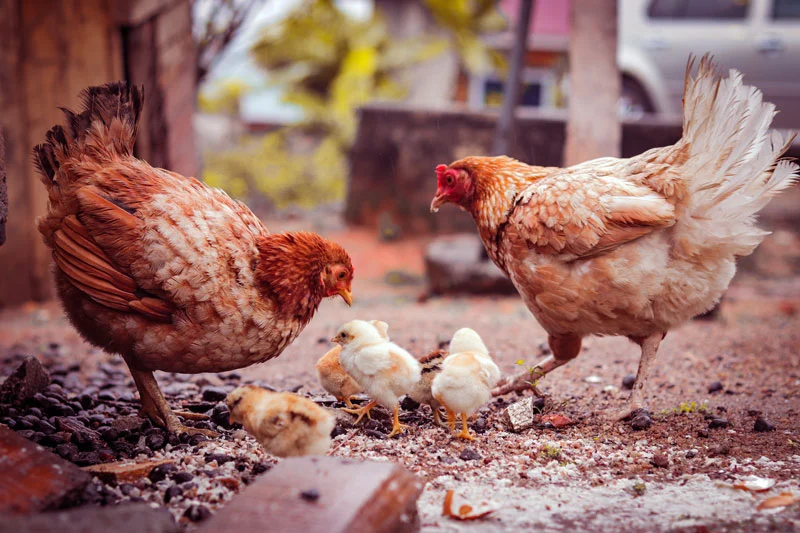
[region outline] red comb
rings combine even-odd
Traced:
[[[441,176],[443,173],[443,172],[447,170],[447,165],[441,164],[437,166],[436,169],[437,176]]]

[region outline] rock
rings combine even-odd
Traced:
[[[264,462],[260,462],[253,465],[252,472],[253,475],[259,475],[266,472],[272,468],[272,465]]]
[[[457,234],[457,235],[438,237],[428,245],[425,255],[425,265],[429,293],[438,295],[459,293],[480,294],[516,294],[516,290],[510,280],[486,257],[484,248],[478,236],[473,234]]]
[[[152,467],[147,476],[154,484],[167,478],[168,474],[177,470],[177,466],[170,461],[164,461],[159,464]]]
[[[459,455],[459,459],[466,461],[474,461],[481,460],[482,456],[476,451],[469,447],[465,447]]]
[[[193,474],[187,472],[178,472],[174,473],[171,477],[174,483],[178,484],[182,484],[190,481],[194,478]]]
[[[35,356],[26,356],[22,362],[0,386],[0,403],[5,403],[17,405],[43,391],[50,385],[50,376]]]
[[[211,517],[212,513],[206,506],[202,505],[192,505],[184,511],[184,516],[193,522],[201,522],[206,520]]]
[[[134,462],[124,461],[101,464],[84,467],[83,470],[92,474],[102,481],[109,484],[116,485],[122,483],[133,483],[149,475],[157,467],[161,465],[171,464],[171,460],[159,460],[155,461]]]
[[[552,413],[543,416],[540,421],[544,424],[547,423],[551,424],[555,428],[560,428],[568,426],[573,424],[575,422],[569,418],[564,415],[556,413]]]
[[[417,531],[419,527],[416,504],[424,483],[399,465],[387,462],[364,462],[323,456],[284,459],[267,474],[254,481],[245,491],[219,510],[209,522],[197,530],[198,533],[240,533],[244,531],[262,531],[267,523],[271,533],[302,532],[307,533],[337,533],[367,531],[377,533]],[[302,495],[315,493],[319,496],[313,500]],[[358,487],[358,490],[343,490],[343,487]]]
[[[205,402],[217,402],[224,401],[227,396],[228,392],[227,388],[220,387],[208,386],[203,388],[202,393],[202,400]]]
[[[686,451],[685,456],[687,459],[691,459],[697,456],[698,453],[697,450],[693,449]]]
[[[652,425],[652,421],[651,417],[646,414],[640,414],[631,419],[630,424],[631,428],[635,430],[643,430],[647,429]]]
[[[177,485],[173,485],[168,488],[165,492],[164,497],[164,503],[168,503],[174,498],[183,494],[183,489]]]
[[[209,462],[216,461],[218,466],[222,466],[224,464],[228,462],[234,461],[233,457],[223,454],[214,453],[212,454],[206,454],[205,459],[207,463]]]
[[[713,418],[709,423],[708,427],[711,429],[723,428],[727,428],[730,424],[726,418]]]
[[[230,419],[230,415],[228,407],[223,403],[219,403],[213,408],[211,418],[212,421],[219,426],[227,429],[231,427]]]
[[[709,436],[709,432],[705,429],[701,429],[697,431],[697,436],[701,438],[708,438]]]
[[[628,390],[632,390],[636,380],[636,376],[632,374],[627,374],[629,375],[624,376],[622,382],[622,388]]]
[[[508,406],[504,412],[504,417],[507,425],[511,431],[520,432],[530,428],[534,426],[533,397],[527,397]]]
[[[721,456],[725,456],[729,454],[731,450],[731,446],[728,442],[723,442],[718,445],[711,448],[708,452],[708,456],[713,457]]]
[[[89,506],[69,510],[15,517],[5,517],[0,530],[9,532],[50,533],[57,531],[64,533],[106,533],[112,530],[119,533],[132,532],[163,533],[177,533],[181,530],[167,508],[152,507],[147,503],[141,502],[101,507]]]
[[[140,430],[145,420],[137,416],[125,416],[123,417],[116,418],[112,421],[111,426],[118,431],[123,432],[123,431],[132,432]]]
[[[79,502],[84,489],[91,482],[91,476],[79,468],[8,429],[0,428],[0,500],[0,514],[33,513],[65,507]],[[15,531],[26,531],[22,528]]]
[[[320,492],[316,489],[309,489],[301,492],[300,494],[301,498],[307,501],[312,502],[316,502],[320,497]]]
[[[754,432],[768,432],[775,431],[776,427],[763,417],[759,416],[756,419],[754,423]]]
[[[708,385],[708,392],[709,394],[713,394],[719,392],[723,390],[723,384],[719,381],[714,381]]]
[[[669,460],[662,452],[656,452],[651,460],[652,465],[658,468],[669,468]]]

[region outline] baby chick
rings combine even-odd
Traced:
[[[490,357],[488,350],[478,334],[472,329],[462,328],[455,333],[450,343],[449,350],[450,355],[442,362],[442,370],[434,379],[432,385],[432,395],[445,407],[451,432],[455,430],[455,415],[460,412],[462,420],[462,431],[455,436],[465,439],[475,440],[470,434],[467,425],[467,418],[491,399],[491,392],[500,377],[500,370]]]
[[[311,455],[324,455],[330,446],[330,435],[335,425],[335,418],[323,408],[310,400],[289,392],[274,392],[251,385],[245,385],[237,388],[227,396],[226,401],[230,414],[231,423],[241,423],[247,431],[257,439],[268,453],[280,457]]]
[[[358,409],[344,410],[358,415],[357,424],[378,403],[393,410],[393,427],[390,437],[400,433],[406,426],[400,423],[398,398],[402,395],[408,393],[421,378],[421,365],[412,355],[389,340],[388,333],[388,326],[385,322],[354,320],[342,326],[331,341],[342,345],[340,364],[357,382],[361,384],[373,400],[363,407]]]
[[[441,427],[448,427],[441,418],[439,410],[440,404],[433,396],[431,389],[433,380],[439,373],[442,367],[442,363],[448,354],[445,350],[436,350],[418,359],[422,367],[421,379],[408,394],[412,399],[421,404],[428,404],[431,408],[433,414],[434,422]]]
[[[345,402],[348,408],[353,409],[355,408],[351,400],[352,396],[362,391],[362,387],[344,370],[340,363],[340,354],[342,350],[342,346],[336,346],[329,351],[317,362],[316,367],[319,382],[326,391],[334,396],[339,401]]]

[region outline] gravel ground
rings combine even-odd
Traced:
[[[504,407],[518,399],[513,395],[492,401],[471,424],[479,439],[471,443],[454,440],[431,422],[428,407],[404,411],[402,416],[412,427],[411,432],[393,440],[385,437],[390,424],[387,413],[358,431],[339,426],[334,455],[400,462],[429,481],[419,504],[424,531],[517,531],[521,528],[606,531],[701,530],[800,530],[800,504],[777,510],[757,511],[760,502],[785,491],[800,492],[800,278],[767,279],[740,277],[733,285],[716,320],[693,322],[669,334],[662,346],[647,400],[653,423],[649,429],[636,431],[629,424],[603,422],[602,410],[621,406],[628,393],[622,386],[624,377],[637,371],[638,348],[622,338],[589,338],[580,357],[543,380],[540,387],[546,394],[545,412],[564,415],[575,423],[560,429],[537,427],[518,434],[507,431],[503,418]],[[314,320],[279,359],[226,375],[157,376],[171,403],[218,415],[205,424],[223,430],[220,441],[177,441],[146,424],[102,445],[114,457],[131,456],[174,459],[177,468],[155,482],[147,478],[131,487],[94,486],[99,503],[138,498],[162,504],[169,489],[168,507],[189,529],[274,463],[243,431],[216,426],[224,417],[212,394],[203,400],[204,389],[227,391],[237,384],[254,382],[322,399],[312,365],[331,346],[327,341],[342,322],[355,318],[387,320],[393,340],[419,356],[436,347],[460,327],[469,326],[480,332],[505,373],[516,372],[518,358],[532,365],[539,359],[546,336],[518,298],[442,298],[420,302],[422,265],[421,242],[409,240],[398,244],[376,244],[368,233],[339,231],[336,236],[352,253],[356,267],[355,305],[348,309],[339,301],[325,302]],[[0,375],[8,374],[18,360],[15,354],[32,353],[47,365],[67,402],[78,401],[89,386],[88,420],[92,414],[132,416],[137,406],[130,378],[119,361],[83,343],[54,304],[36,305],[0,312]],[[480,521],[460,522],[440,516],[445,493],[451,489],[472,506],[495,510]],[[773,480],[776,485],[761,493],[732,489],[732,485],[751,476]],[[758,416],[775,426],[775,431],[756,432],[753,427]],[[69,459],[87,464],[84,449]],[[400,263],[404,271],[386,274]],[[99,418],[95,430],[108,424]]]

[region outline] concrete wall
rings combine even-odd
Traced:
[[[429,214],[430,202],[436,190],[435,166],[470,155],[485,155],[489,153],[494,132],[495,114],[447,110],[425,111],[396,106],[379,105],[363,108],[357,139],[351,154],[351,173],[345,211],[346,220],[350,223],[376,227],[388,220],[406,234],[466,231],[474,231],[474,224],[469,216],[448,204],[437,216]],[[517,132],[509,155],[529,163],[544,166],[561,166],[565,131],[564,114],[548,114],[526,110],[519,113]],[[623,124],[622,157],[633,156],[653,147],[673,144],[680,138],[681,128],[675,121],[649,118]]]

